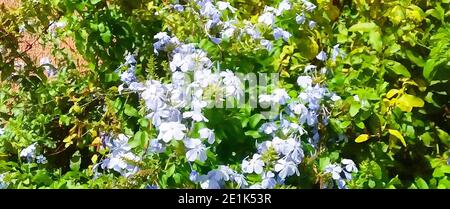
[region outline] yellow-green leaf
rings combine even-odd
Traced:
[[[367,134],[362,134],[358,136],[355,140],[356,143],[361,143],[367,141],[369,139],[369,135]]]
[[[349,29],[350,32],[362,32],[360,33],[366,32],[370,32],[374,30],[378,29],[378,27],[375,23],[371,22],[366,22],[368,23],[359,23],[352,26]]]
[[[403,94],[397,101],[397,105],[402,111],[409,112],[411,111],[413,107],[423,107],[424,105],[424,101],[420,98],[413,95],[407,94]]]
[[[391,91],[390,89],[386,95],[386,98],[390,99],[391,98],[396,95],[399,91],[398,89],[391,89]]]
[[[416,22],[422,22],[425,16],[425,14],[421,8],[415,5],[411,4],[406,10],[406,16],[410,19]]]
[[[404,146],[406,147],[407,146],[405,140],[400,132],[396,130],[392,129],[388,129],[388,132],[393,136],[400,140],[403,145]]]

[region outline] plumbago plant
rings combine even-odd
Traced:
[[[450,188],[448,90],[450,51],[449,1],[444,0],[431,2],[418,0],[380,1],[283,0],[275,1],[216,1],[212,0],[164,1],[149,1],[56,0],[50,1],[24,1],[15,9],[0,8],[0,65],[1,69],[0,112],[0,188],[244,188],[263,189],[286,188]],[[27,48],[39,43],[52,49],[52,59],[44,57],[36,62],[21,48],[23,37],[32,35],[36,39]],[[76,49],[61,47],[66,42],[73,42]],[[83,63],[75,62],[74,54],[83,58]]]

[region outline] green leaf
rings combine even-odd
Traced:
[[[144,147],[145,143],[148,138],[148,136],[147,132],[143,131],[138,131],[134,136],[129,142],[128,144],[129,144],[131,148],[140,147]]]
[[[381,36],[381,33],[379,31],[375,30],[376,31],[371,31],[369,34],[369,38],[368,43],[372,45],[372,46],[377,52],[381,52],[383,44]]]
[[[140,116],[139,115],[139,114],[137,110],[132,106],[128,104],[125,104],[125,106],[124,113],[129,116],[134,117]]]
[[[52,183],[52,180],[49,175],[47,171],[43,170],[38,170],[34,176],[33,175],[32,181],[38,184],[49,185]]]
[[[326,166],[330,164],[330,158],[326,157],[322,157],[324,158],[320,158],[319,161],[319,170],[323,171],[324,170]]]
[[[251,128],[255,128],[260,121],[266,118],[261,114],[257,113],[259,114],[252,115],[249,119],[249,124]]]
[[[243,127],[247,127],[248,121],[249,123],[249,118],[247,117],[243,118],[239,117],[241,118],[237,118],[241,121],[241,126]]]
[[[261,137],[261,133],[260,135],[259,131],[253,130],[249,130],[251,131],[246,131],[244,134],[247,136],[251,136],[253,138],[259,138]]]
[[[112,35],[110,31],[109,30],[105,31],[107,32],[101,33],[101,39],[104,41],[102,42],[109,43],[110,43]]]
[[[442,143],[443,143],[448,146],[450,146],[450,137],[448,133],[441,129],[442,128],[437,127],[436,129],[438,137]]]
[[[181,179],[182,175],[178,173],[175,173],[173,176],[173,178],[176,184],[180,184],[181,183]]]
[[[119,75],[116,73],[108,73],[106,74],[105,75],[105,82],[114,82],[119,80]]]
[[[425,146],[430,147],[432,147],[431,144],[434,140],[430,133],[428,132],[426,132],[420,136],[419,139],[423,141],[421,142],[423,142]]]
[[[429,59],[425,64],[423,72],[424,77],[429,80],[431,80],[434,76],[435,72],[435,68],[434,68],[437,64],[436,65],[436,60],[432,59]]]
[[[416,177],[415,183],[419,189],[429,189],[429,188],[425,180],[420,177]]]
[[[425,62],[422,57],[412,50],[407,49],[406,52],[406,54],[409,60],[413,62],[415,64],[420,67],[424,67],[425,66]]]
[[[351,121],[344,121],[340,123],[339,126],[339,127],[343,129],[348,127],[351,123]]]
[[[147,128],[149,124],[149,121],[145,118],[141,118],[140,120],[139,118],[139,123],[142,128]]]
[[[365,126],[364,122],[361,121],[355,124],[358,128],[363,129],[365,128]]]
[[[354,117],[359,111],[361,107],[361,104],[358,102],[353,102],[350,107],[349,112],[350,116]]]
[[[174,164],[168,169],[167,169],[166,173],[167,177],[171,177],[174,173],[175,169],[175,164]]]
[[[368,185],[371,189],[372,188],[376,187],[376,182],[372,180],[370,180],[368,181]]]
[[[76,171],[78,171],[80,169],[81,161],[81,155],[79,151],[76,151],[72,156],[70,160],[70,166],[71,170]]]
[[[70,117],[66,115],[60,115],[59,122],[61,124],[66,125],[64,126],[69,126],[70,124]]]
[[[96,4],[102,1],[103,0],[90,0],[91,4],[95,5]]]
[[[391,60],[384,60],[384,63],[387,68],[388,69],[395,73],[399,75],[403,75],[405,77],[410,78],[411,76],[411,75],[407,68],[402,65],[401,63]]]
[[[432,175],[434,176],[432,177],[439,178],[444,177],[445,175],[450,173],[450,165],[443,165],[445,166],[438,167],[435,169]]]

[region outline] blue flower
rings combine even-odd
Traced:
[[[312,84],[312,78],[309,76],[299,76],[297,79],[297,84],[301,87],[305,89],[306,88],[311,86]]]
[[[280,88],[281,89],[275,89],[272,94],[273,100],[273,101],[282,105],[286,104],[286,103],[290,98],[290,97],[285,90]]]
[[[341,179],[339,180],[337,180],[338,188],[341,189],[347,189],[346,183],[345,180]]]
[[[277,16],[281,15],[284,11],[289,10],[291,9],[291,5],[289,1],[290,0],[284,0],[281,2],[280,3],[277,10],[276,9],[276,14]]]
[[[324,170],[324,173],[329,173],[331,174],[333,179],[335,180],[339,180],[341,179],[341,175],[342,169],[339,165],[333,164],[329,164],[331,165],[327,165]]]
[[[270,51],[272,48],[272,44],[269,40],[263,39],[260,41],[261,46],[265,47],[266,49],[266,50]]]
[[[332,60],[335,61],[336,61],[337,56],[340,54],[339,45],[340,44],[335,44],[337,45],[333,46],[332,55]]]
[[[301,145],[299,141],[294,139],[295,138],[290,138],[286,140],[286,146],[288,149],[288,151],[286,155],[290,161],[291,160],[297,164],[301,163],[304,157],[304,153],[301,147]]]
[[[36,162],[40,164],[46,164],[48,162],[45,156],[41,155],[40,155],[36,157]]]
[[[184,9],[183,5],[178,4],[174,4],[176,5],[173,5],[173,7],[176,11],[180,12],[184,11]]]
[[[157,41],[153,44],[154,52],[157,56],[158,55],[158,51],[163,50],[163,51],[167,51],[174,48],[180,44],[179,40],[175,37],[171,38],[166,32],[158,32],[154,37]]]
[[[258,18],[258,22],[261,23],[262,23],[268,26],[272,26],[273,25],[275,21],[275,17],[273,13],[269,12],[265,12],[267,13],[264,13]]]
[[[303,13],[300,15],[297,14],[296,16],[296,20],[297,24],[304,24],[306,20],[305,14]]]
[[[150,142],[148,149],[148,152],[153,153],[161,153],[165,151],[165,147],[163,143],[159,142],[159,140],[157,139],[152,139]]]
[[[220,44],[222,40],[223,39],[211,36],[208,36],[213,43],[216,44]]]
[[[258,153],[263,154],[267,151],[272,147],[272,142],[270,141],[264,141],[264,142],[257,144],[257,149]]]
[[[215,136],[213,130],[207,128],[203,128],[199,130],[199,134],[201,139],[207,139],[207,140],[209,144],[213,144],[215,140]]]
[[[245,33],[249,35],[251,38],[256,39],[260,39],[261,37],[261,36],[260,32],[256,29],[254,28],[256,27],[250,24],[246,24],[246,26],[244,28]]]
[[[229,39],[230,38],[234,35],[236,28],[231,21],[226,21],[228,22],[223,22],[223,28],[221,32],[220,31],[221,37],[221,38],[225,39]]]
[[[217,180],[207,178],[207,176],[201,176],[201,180],[202,179],[200,184],[202,189],[220,189],[221,187],[218,181],[215,181]]]
[[[186,126],[185,125],[178,122],[163,122],[159,127],[159,133],[157,138],[160,139],[161,139],[165,142],[168,143],[173,140],[181,140],[185,137],[185,133],[187,130]]]
[[[321,61],[325,61],[327,59],[327,55],[324,51],[320,51],[318,55],[317,54],[316,58]]]
[[[189,178],[192,182],[197,183],[199,180],[199,173],[197,172],[198,171],[192,170],[190,174]]]
[[[0,174],[0,189],[7,189],[8,185],[5,181],[4,183],[4,178],[6,174],[4,173],[2,174]]]
[[[259,130],[260,131],[265,133],[266,134],[271,134],[275,132],[275,131],[279,129],[278,128],[275,124],[276,123],[271,122],[267,122],[267,123],[262,124]]]
[[[37,146],[36,148],[37,143],[34,143],[24,149],[20,152],[20,157],[24,157],[26,158],[28,162],[32,162],[36,156],[36,152]]]
[[[125,71],[120,74],[120,78],[122,82],[128,85],[131,84],[131,83],[136,81],[136,77],[134,73],[134,67],[132,68],[128,69],[130,70]]]
[[[217,9],[212,3],[210,0],[206,0],[202,1],[199,1],[198,4],[199,5],[201,6],[200,13],[203,16],[211,18],[217,18],[220,16],[220,12]]]
[[[355,164],[352,160],[348,159],[342,159],[341,163],[343,166],[344,176],[345,174],[346,179],[351,180],[352,178],[352,173],[354,173],[358,172],[358,170]]]
[[[217,4],[218,9],[220,10],[224,10],[228,9],[233,13],[235,13],[236,8],[235,10],[235,8],[231,6],[229,2],[218,1]]]
[[[279,159],[276,163],[274,167],[274,171],[278,172],[278,176],[282,179],[286,179],[285,178],[293,175],[294,174],[299,175],[299,171],[297,167],[297,164],[292,161],[284,159]]]
[[[5,130],[4,132],[4,128],[0,128],[0,136],[4,134]]]
[[[314,29],[315,25],[316,27],[316,22],[312,20],[310,20],[308,24],[308,25],[310,29]]]
[[[239,188],[243,188],[248,186],[248,183],[245,178],[244,175],[240,174],[233,174],[231,177],[233,181],[237,183]]]
[[[146,184],[145,189],[159,189],[158,185],[149,185],[151,184],[147,185]]]
[[[272,189],[276,186],[277,182],[275,178],[275,174],[273,172],[269,171],[262,175],[261,188],[266,189]]]
[[[317,6],[310,2],[306,0],[302,0],[303,4],[305,5],[305,9],[309,12],[310,12],[314,11],[317,7]]]
[[[264,161],[261,160],[261,156],[258,154],[254,154],[252,159],[248,160],[250,161],[244,159],[242,163],[242,168],[243,172],[248,173],[252,173],[261,174],[263,171]]]
[[[278,27],[275,27],[273,30],[273,35],[275,39],[276,40],[277,40],[281,38],[283,38],[284,41],[288,41],[288,40],[291,36],[292,35],[288,32]]]
[[[137,63],[135,58],[134,55],[133,55],[129,53],[129,54],[126,55],[125,60],[125,64],[130,65],[136,65],[136,63]]]
[[[51,63],[49,58],[48,57],[44,57],[40,59],[40,64],[43,66],[45,70],[44,71],[47,75],[48,77],[52,77],[56,75],[57,73],[57,72],[55,68]]]
[[[188,147],[188,151],[186,153],[186,157],[187,161],[192,162],[196,160],[200,160],[198,161],[203,162],[207,159],[206,150],[206,148],[204,144],[202,144],[200,139],[193,138],[189,138],[184,140],[184,144],[187,149]]]
[[[209,171],[207,175],[203,175],[199,177],[199,181],[202,189],[220,189],[224,182],[230,180],[230,170],[232,169],[226,169],[229,167],[225,166],[220,166],[219,169]]]

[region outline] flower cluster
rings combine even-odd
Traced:
[[[32,163],[35,159],[37,163],[42,164],[46,164],[47,162],[47,160],[45,156],[41,155],[37,155],[37,143],[33,143],[24,149],[20,152],[20,157],[25,158],[26,158],[28,163]]]
[[[218,63],[216,69],[205,52],[191,43],[184,43],[176,37],[171,37],[165,32],[159,32],[154,37],[155,41],[153,45],[155,54],[165,53],[169,58],[170,82],[166,83],[155,80],[138,81],[134,73],[136,61],[132,55],[128,54],[122,67],[127,65],[128,69],[120,74],[122,83],[118,90],[137,93],[145,103],[146,118],[150,120],[157,132],[157,136],[149,141],[147,154],[157,154],[165,152],[170,147],[183,142],[186,162],[205,162],[207,158],[207,150],[215,141],[214,130],[207,128],[195,129],[197,123],[203,126],[209,121],[204,114],[204,109],[218,100],[223,103],[224,97],[239,100],[244,96],[243,83],[231,70],[221,71]],[[328,91],[326,87],[314,82],[313,74],[326,73],[325,67],[318,73],[316,65],[307,65],[304,70],[305,74],[298,77],[297,82],[299,89],[298,96],[292,99],[284,88],[277,87],[269,94],[261,94],[258,98],[261,105],[281,105],[284,110],[259,127],[269,140],[257,144],[257,153],[244,159],[240,166],[242,174],[223,165],[202,175],[193,169],[190,176],[191,181],[199,184],[203,188],[222,188],[228,183],[236,183],[239,188],[273,188],[284,183],[288,177],[299,174],[298,166],[305,156],[302,146],[306,143],[315,148],[319,140],[319,123],[328,124],[328,110],[323,101],[327,99],[338,101],[340,97]],[[275,40],[282,39],[286,42],[291,37],[290,33],[275,25],[275,18],[292,8],[291,2],[287,0],[281,1],[277,8],[266,6],[262,15],[260,15],[256,24],[244,20],[242,28],[237,27],[238,21],[234,18],[223,18],[224,14],[234,14],[235,10],[229,3],[219,1],[214,4],[211,0],[196,1],[200,16],[206,19],[205,29],[208,36],[217,45],[224,39],[249,35],[252,39],[260,41],[261,45],[270,50],[272,43],[261,35],[269,27]],[[108,158],[101,162],[102,168],[112,169],[127,177],[139,168],[124,162],[123,157],[138,161],[139,157],[135,156],[127,144],[128,138],[120,134],[118,138],[106,145],[111,151]],[[250,186],[246,179],[246,175],[260,175],[260,181]],[[317,7],[308,1],[302,0],[306,12],[311,12]],[[321,51],[315,58],[324,62],[328,59],[327,52]],[[332,57],[333,61],[340,53],[338,44],[333,48]],[[301,24],[306,21],[304,12],[296,21]],[[172,5],[175,10],[183,12],[185,8],[181,5]],[[219,31],[220,36],[212,35],[212,31]],[[211,91],[215,96],[215,100],[211,100]],[[311,19],[310,25],[316,25]]]
[[[137,162],[142,159],[138,156],[137,156],[131,152],[131,148],[128,144],[129,139],[125,134],[120,134],[116,137],[111,136],[104,133],[101,134],[101,139],[104,146],[109,149],[109,153],[107,158],[103,160],[99,163],[94,166],[94,170],[96,171],[99,165],[103,170],[111,169],[117,172],[126,177],[127,177],[135,173],[139,170],[139,167],[133,164],[133,162]]]
[[[261,47],[270,51],[272,48],[272,43],[269,37],[267,38],[266,33],[271,34],[274,40],[281,40],[288,41],[292,34],[280,27],[276,26],[276,18],[283,15],[285,11],[292,10],[293,6],[290,0],[282,0],[276,8],[269,6],[265,6],[262,14],[257,18],[257,22],[253,23],[249,20],[239,20],[235,14],[236,10],[229,2],[219,1],[214,3],[210,0],[197,0],[196,3],[197,7],[191,9],[195,10],[203,18],[204,24],[204,29],[206,34],[214,44],[219,44],[225,40],[230,40],[233,38],[240,40],[244,37],[250,37],[250,39],[260,44]],[[177,44],[178,39],[172,39],[162,32],[155,37],[160,40],[154,44],[155,52],[157,54],[157,49],[165,49]],[[305,12],[313,12],[316,7],[314,4],[306,0],[301,0]],[[302,24],[306,21],[306,17],[304,11],[301,15],[297,15],[296,20],[298,24]],[[181,12],[185,10],[182,5],[171,5],[176,10]],[[313,20],[309,20],[309,27],[313,28],[316,24]]]
[[[205,175],[201,175],[196,171],[193,170],[190,175],[190,180],[195,183],[199,183],[202,189],[218,189],[223,188],[226,183],[229,182],[236,183],[239,188],[245,188],[248,184],[244,176],[238,173],[227,166],[221,165],[218,168],[210,171]]]
[[[213,72],[212,63],[203,50],[197,48],[192,44],[186,44],[182,43],[175,37],[169,37],[166,33],[162,32],[155,35],[155,41],[154,45],[156,52],[167,52],[170,58],[169,66],[172,73],[171,83],[164,84],[157,80],[148,80],[142,83],[136,80],[132,68],[121,74],[122,82],[120,89],[138,93],[140,97],[144,101],[147,112],[146,118],[150,119],[152,123],[158,131],[157,138],[150,141],[150,145],[148,149],[149,153],[163,153],[172,140],[182,141],[185,146],[186,152],[186,159],[191,162],[197,160],[202,162],[206,160],[206,153],[207,147],[203,141],[205,140],[210,144],[214,144],[214,131],[206,128],[200,130],[196,134],[200,137],[192,137],[187,135],[195,123],[208,122],[208,120],[203,114],[203,109],[215,101],[207,99],[206,91],[216,90],[215,93],[236,99],[239,99],[243,94],[243,85],[238,77],[232,72],[228,70],[220,72]],[[133,66],[135,62],[134,58],[126,57],[126,64]],[[193,81],[189,80],[193,77]],[[124,83],[127,87],[123,87]]]
[[[358,170],[355,164],[352,160],[348,159],[342,159],[341,161],[341,165],[337,164],[331,164],[326,166],[324,170],[325,175],[326,174],[331,174],[332,179],[334,180],[337,185],[339,189],[345,189],[347,188],[345,179],[346,180],[351,180],[352,178],[352,173],[356,173],[359,171]]]

